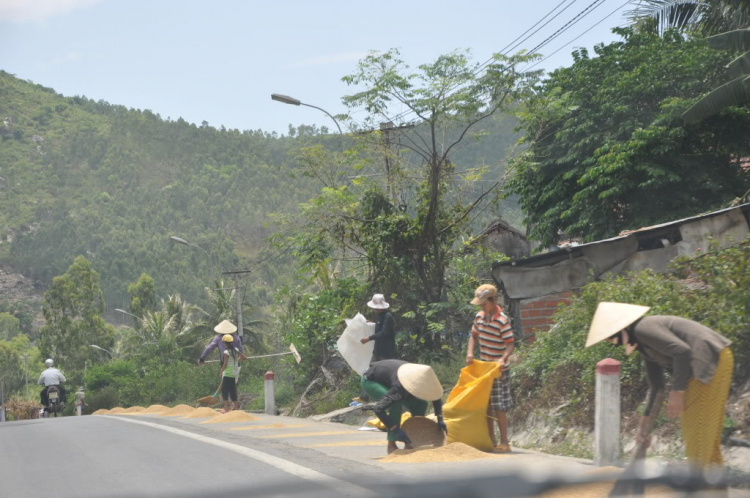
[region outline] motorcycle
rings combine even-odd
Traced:
[[[45,408],[45,412],[44,417],[48,418],[51,416],[57,417],[62,416],[63,406],[63,400],[62,402],[59,386],[53,386],[55,385],[47,387],[47,396],[48,402]]]

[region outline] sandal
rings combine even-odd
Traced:
[[[511,447],[507,444],[499,444],[493,449],[493,453],[507,453],[511,452]]]

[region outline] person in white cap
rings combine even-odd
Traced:
[[[514,402],[511,389],[509,375],[509,358],[514,349],[514,339],[510,321],[497,302],[497,290],[495,286],[490,284],[484,284],[475,289],[475,298],[469,303],[480,306],[480,311],[475,315],[469,339],[466,361],[467,365],[473,362],[475,345],[479,343],[480,357],[482,361],[499,363],[502,372],[499,378],[494,379],[489,400],[487,424],[495,453],[506,453],[511,451],[508,435],[508,425],[506,412],[514,407]],[[499,445],[496,440],[494,425],[496,420],[502,438]]]
[[[225,348],[225,344],[222,339],[224,335],[231,334],[234,340],[231,344],[233,348],[237,349],[240,353],[244,353],[244,347],[237,333],[237,328],[233,323],[228,320],[224,320],[214,327],[215,335],[209,343],[197,361],[200,364],[204,363],[207,357],[214,349],[219,348],[220,357],[223,362]]]
[[[731,383],[734,362],[729,340],[711,329],[691,320],[674,316],[643,316],[649,311],[649,307],[622,303],[600,302],[594,315],[585,346],[590,347],[604,340],[625,347],[626,355],[638,350],[644,360],[649,389],[643,416],[638,429],[637,438],[640,443],[646,438],[642,430],[651,414],[656,393],[665,388],[664,371],[671,372],[672,386],[667,405],[667,413],[670,418],[680,417],[681,426],[685,443],[685,453],[690,463],[699,467],[723,464],[720,445],[727,400]]]
[[[372,363],[361,379],[361,387],[371,399],[378,401],[374,408],[374,412],[387,429],[387,453],[389,454],[398,449],[396,441],[404,442],[407,449],[412,447],[408,436],[400,427],[402,410],[406,408],[413,416],[425,416],[429,400],[433,402],[434,411],[438,421],[438,428],[447,433],[447,427],[443,419],[442,410],[443,387],[432,368],[427,365],[409,363],[401,360],[385,360]]]
[[[374,333],[368,337],[362,338],[360,343],[365,344],[371,341],[375,341],[371,363],[378,361],[389,359],[396,359],[397,355],[395,337],[395,322],[392,314],[389,310],[390,305],[385,300],[383,294],[375,294],[372,299],[366,305],[374,310],[377,315]]]

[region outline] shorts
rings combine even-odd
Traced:
[[[490,409],[494,411],[508,411],[514,407],[514,403],[510,387],[510,379],[507,371],[502,373],[502,377],[494,379],[492,386],[490,398]]]
[[[222,395],[222,399],[225,401],[237,401],[238,399],[236,381],[234,377],[224,377],[222,383],[221,391]]]

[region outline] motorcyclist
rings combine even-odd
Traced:
[[[46,368],[39,377],[38,384],[46,387],[40,392],[41,402],[44,407],[48,407],[48,388],[51,386],[58,386],[61,403],[64,405],[67,399],[67,395],[63,384],[66,380],[65,376],[56,368],[53,367],[54,363],[52,359],[47,359],[45,362]]]

